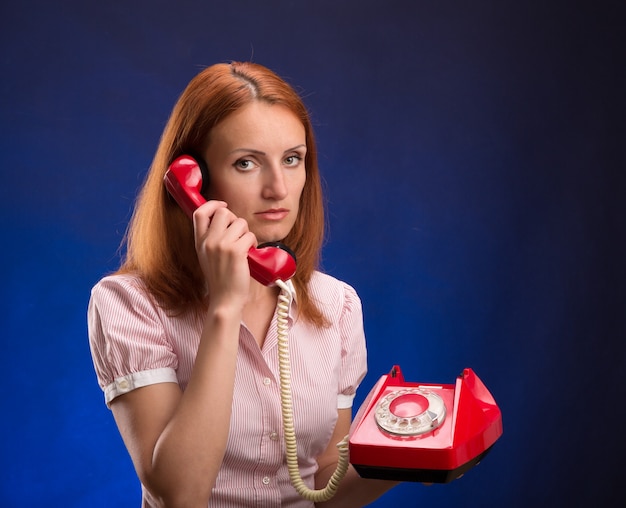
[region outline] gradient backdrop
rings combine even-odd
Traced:
[[[253,59],[274,69],[302,91],[315,122],[328,199],[330,229],[323,259],[325,270],[355,286],[363,299],[371,368],[357,399],[357,407],[379,376],[399,362],[408,380],[451,383],[463,367],[472,367],[489,387],[504,413],[504,435],[481,465],[450,485],[403,484],[374,506],[442,507],[623,506],[626,445],[623,435],[626,358],[625,229],[626,113],[625,2],[360,0],[272,1],[10,1],[0,6],[2,132],[0,141],[2,347],[0,493],[1,507],[139,507],[140,492],[132,466],[96,382],[88,348],[85,313],[91,285],[119,264],[118,248],[138,190],[172,106],[187,82],[204,66],[221,61]]]

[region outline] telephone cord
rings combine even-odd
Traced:
[[[314,490],[307,487],[301,477],[298,464],[297,447],[294,424],[291,390],[291,380],[288,339],[288,317],[289,309],[293,296],[290,288],[283,280],[279,280],[275,283],[281,290],[279,297],[277,315],[277,326],[281,405],[286,453],[286,459],[291,482],[298,494],[308,501],[316,502],[323,502],[332,498],[336,493],[340,483],[349,468],[349,454],[348,435],[337,444],[339,455],[337,466],[324,489]]]

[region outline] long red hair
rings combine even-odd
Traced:
[[[294,226],[284,241],[297,255],[297,272],[293,279],[297,292],[299,315],[312,323],[323,326],[326,322],[307,290],[307,284],[318,263],[324,236],[324,208],[314,135],[307,109],[294,89],[272,71],[258,64],[237,62],[229,64],[217,64],[205,69],[193,78],[178,100],[166,125],[145,182],[138,196],[126,236],[126,258],[117,273],[137,273],[159,304],[173,313],[181,313],[189,310],[202,311],[207,307],[204,280],[194,247],[192,222],[169,196],[163,184],[163,177],[170,163],[182,153],[200,154],[205,152],[212,128],[233,112],[255,100],[285,106],[299,118],[305,129],[307,150],[305,158],[306,180],[300,202],[300,211]]]

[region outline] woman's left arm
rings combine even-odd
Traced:
[[[315,504],[317,508],[351,508],[349,507],[360,508],[374,501],[400,482],[366,479],[360,477],[354,468],[350,465],[345,477],[341,482],[337,494],[327,502]],[[349,433],[351,422],[351,408],[338,409],[338,419],[328,447],[317,459],[319,468],[315,476],[315,485],[317,489],[324,488],[335,469],[338,461],[338,450],[336,445]]]

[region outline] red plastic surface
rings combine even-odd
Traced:
[[[207,201],[201,194],[202,180],[202,174],[199,166],[196,160],[191,157],[186,155],[182,155],[173,161],[165,175],[164,180],[165,185],[168,191],[187,215],[191,218],[195,210]]]
[[[503,433],[501,412],[492,396],[477,375],[470,369],[465,369],[454,384],[406,383],[399,367],[395,366],[389,375],[383,376],[373,388],[356,415],[350,431],[350,460],[352,464],[372,468],[395,470],[455,471],[470,463],[488,450]],[[434,430],[418,436],[400,436],[388,433],[379,427],[374,416],[374,410],[379,400],[390,392],[409,387],[420,387],[437,393],[444,401],[447,413],[443,423]]]
[[[164,183],[168,191],[187,215],[191,218],[195,210],[207,201],[201,194],[202,182],[202,173],[196,160],[190,156],[182,155],[173,161],[164,177]],[[277,280],[287,281],[296,273],[296,260],[288,251],[276,246],[261,247],[257,248],[251,248],[248,254],[248,259],[251,276],[261,283],[267,286],[273,285]]]
[[[272,246],[262,247],[257,248],[251,248],[248,254],[248,260],[251,276],[260,283],[269,286],[273,285],[277,280],[287,281],[296,273],[296,260],[290,253],[280,247]]]

